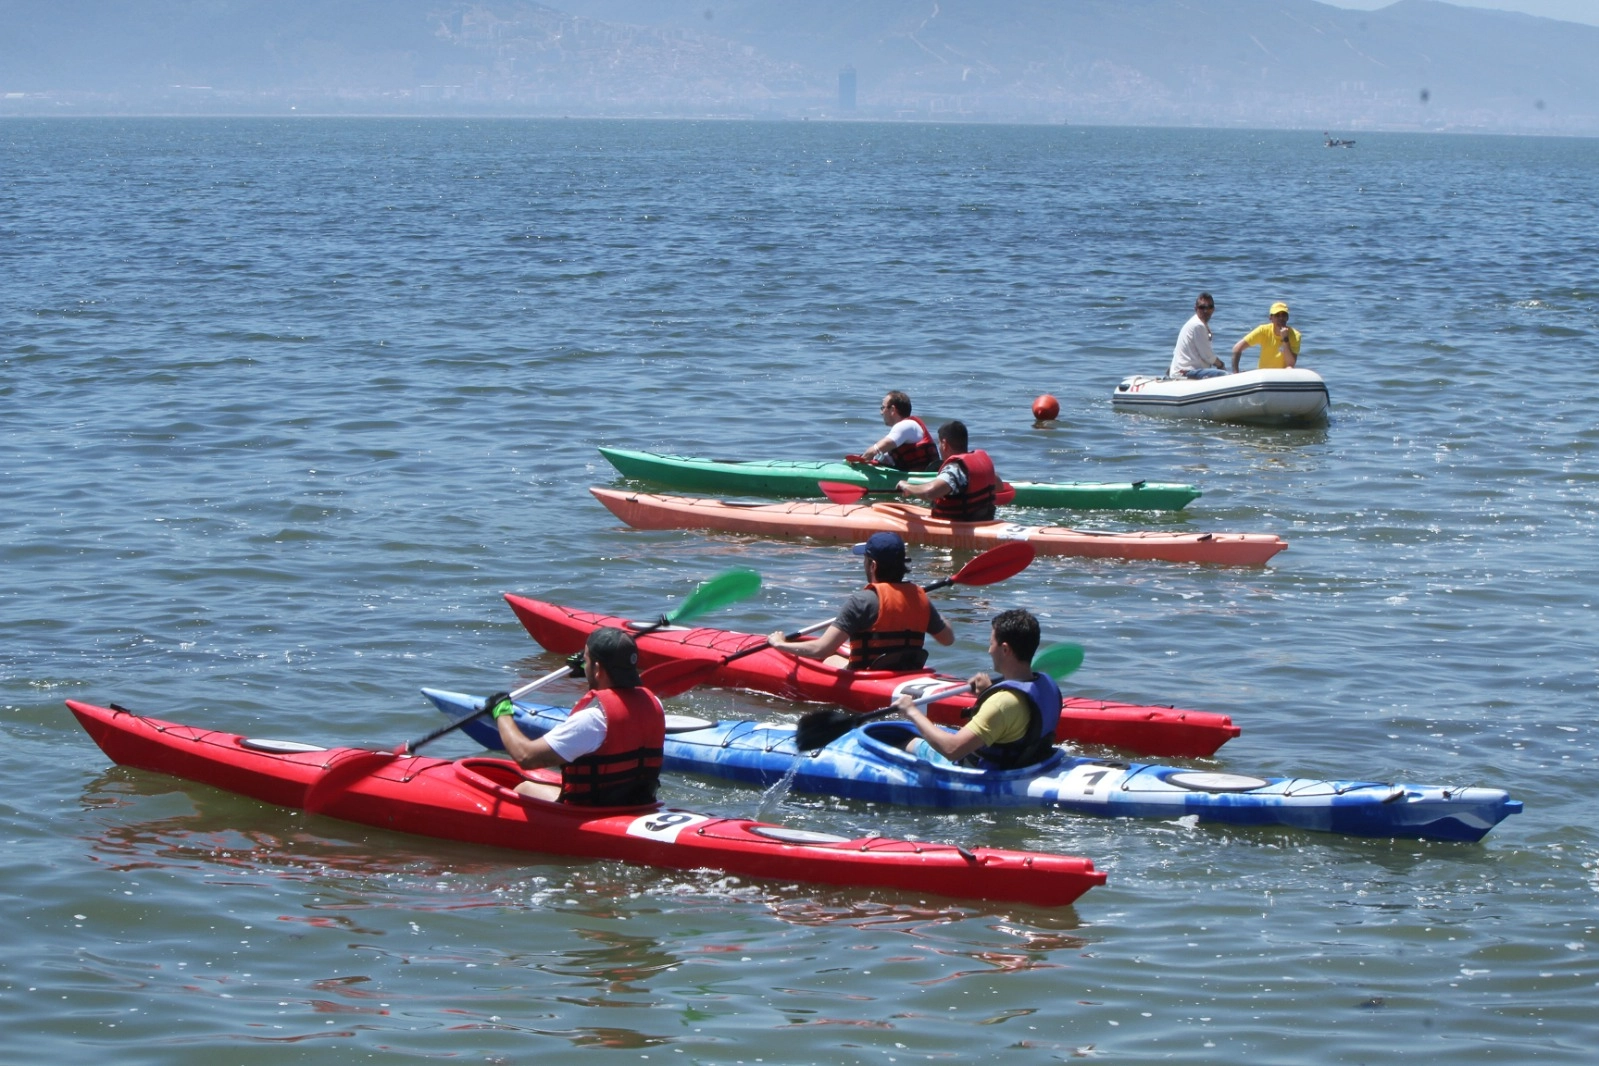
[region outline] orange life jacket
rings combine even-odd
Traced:
[[[875,583],[867,586],[877,594],[879,610],[871,631],[850,635],[850,668],[856,670],[879,669],[919,669],[925,662],[924,638],[931,616],[931,607],[926,593],[915,583]]]
[[[999,484],[991,458],[983,451],[978,450],[949,457],[939,469],[958,463],[966,470],[967,486],[963,492],[948,494],[934,501],[931,511],[933,517],[963,521],[987,521],[995,518],[995,494]]]
[[[641,687],[593,691],[574,707],[574,713],[596,699],[605,715],[607,725],[605,738],[599,748],[562,766],[561,802],[592,806],[630,806],[655,802],[663,754],[665,727],[664,709],[652,692]]]

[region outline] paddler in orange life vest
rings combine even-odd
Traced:
[[[895,705],[921,734],[906,745],[908,753],[935,764],[956,764],[995,769],[1009,769],[1033,765],[1050,756],[1063,700],[1054,678],[1034,671],[1031,663],[1040,641],[1040,627],[1035,617],[1024,609],[1013,609],[1000,613],[992,622],[989,652],[993,666],[1001,678],[996,684],[986,672],[973,676],[970,684],[979,697],[966,722],[957,732],[934,723],[916,707],[912,695],[903,692]]]
[[[931,635],[938,644],[948,646],[954,643],[953,630],[941,617],[922,588],[906,580],[907,566],[905,543],[896,533],[880,532],[852,548],[852,552],[865,558],[866,587],[851,594],[828,627],[816,638],[791,642],[781,629],[768,636],[770,646],[801,657],[819,659],[836,668],[904,670],[920,669],[925,663],[924,635]],[[849,658],[834,654],[848,640]]]
[[[537,739],[528,738],[515,724],[512,701],[506,692],[488,697],[503,748],[525,770],[561,766],[562,782],[559,787],[529,780],[517,785],[517,792],[545,800],[588,806],[629,806],[655,803],[665,736],[665,713],[657,697],[639,684],[635,640],[620,629],[605,626],[590,633],[583,651],[583,667],[591,687],[564,722]]]
[[[937,476],[933,480],[917,483],[902,480],[896,488],[905,496],[932,501],[932,517],[964,521],[989,521],[995,517],[995,497],[999,482],[992,460],[985,451],[968,451],[968,432],[962,421],[950,421],[938,427],[938,443],[943,461]]]
[[[889,432],[863,453],[863,458],[885,463],[901,470],[919,472],[936,470],[939,464],[938,449],[925,423],[911,414],[912,404],[907,394],[900,391],[889,391],[879,405],[883,423],[890,427]]]

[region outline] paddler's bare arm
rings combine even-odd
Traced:
[[[935,750],[951,761],[958,761],[982,746],[983,739],[968,726],[953,732],[933,722],[915,706],[914,699],[907,693],[902,693],[895,705],[918,732]]]
[[[892,452],[895,445],[891,434],[882,438],[862,453],[864,458],[871,459],[887,455]]]
[[[804,641],[789,641],[782,629],[778,630],[769,635],[768,642],[773,648],[802,657],[814,659],[824,659],[835,652],[848,638],[848,633],[834,625],[829,625],[820,636]]]
[[[900,481],[897,486],[898,490],[904,495],[930,501],[935,501],[949,494],[953,490],[948,482],[938,477],[928,481],[915,483],[905,480]]]
[[[515,724],[513,715],[502,715],[495,720],[503,748],[521,768],[530,770],[564,765],[565,761],[542,737],[535,739],[527,737]]]

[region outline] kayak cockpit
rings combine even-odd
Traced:
[[[614,814],[620,812],[652,812],[660,809],[660,803],[611,807],[587,806],[555,802],[517,792],[517,786],[528,781],[559,787],[561,780],[559,771],[547,769],[525,771],[509,760],[483,757],[470,757],[456,761],[454,765],[456,776],[463,783],[504,801],[580,814],[586,817]]]
[[[906,750],[906,744],[920,735],[908,722],[891,721],[873,723],[863,726],[855,732],[862,746],[879,758],[902,766],[915,767],[919,773],[928,773],[956,778],[977,779],[1001,783],[1016,778],[1031,778],[1050,773],[1057,768],[1065,756],[1059,747],[1052,749],[1050,755],[1042,761],[1021,767],[1002,769],[933,763],[915,756]]]

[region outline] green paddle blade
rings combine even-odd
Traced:
[[[675,609],[666,615],[668,624],[685,621],[751,597],[758,591],[761,585],[761,576],[754,571],[747,569],[732,569],[704,582]]]
[[[1062,643],[1051,646],[1035,655],[1032,662],[1033,669],[1037,672],[1046,674],[1058,680],[1067,676],[1076,671],[1084,661],[1085,652],[1081,646],[1071,643]]]

